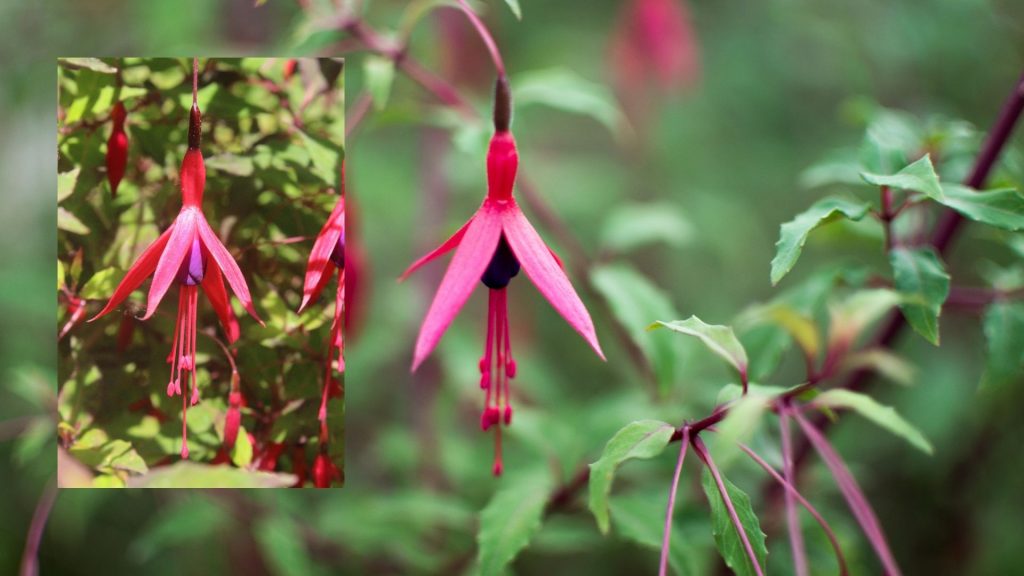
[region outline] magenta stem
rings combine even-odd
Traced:
[[[744,546],[745,551],[758,576],[763,576],[763,572],[748,536],[741,523],[723,480],[710,455],[699,436],[693,436],[691,442],[697,455],[706,465],[714,480],[728,512],[731,520]]]
[[[816,509],[796,489],[791,483],[778,474],[775,469],[747,446],[739,443],[740,448],[767,472],[790,494],[811,514],[823,529],[833,548],[838,562],[841,576],[847,576],[848,570],[845,559],[833,530]],[[804,570],[806,570],[806,559],[804,559]]]
[[[794,495],[795,490],[787,490],[785,496],[785,502],[787,521],[795,571],[798,576],[806,576],[808,572],[806,553],[797,509],[794,500],[799,494]],[[783,463],[783,472],[785,476],[785,483],[791,487],[794,483],[794,471],[792,455],[791,435],[789,417],[785,406],[780,406],[779,414]],[[754,459],[760,461],[759,457],[741,446]]]
[[[489,52],[499,76],[502,77],[506,76],[506,72],[503,60],[495,42],[488,29],[471,8],[465,0],[457,0],[460,7],[470,21],[485,44]]]
[[[666,576],[667,572],[668,558],[670,546],[670,539],[674,509],[678,486],[684,461],[689,443],[689,427],[683,427],[680,453],[676,465],[670,491],[663,534],[663,538],[659,569],[659,576]]]
[[[44,489],[33,515],[30,525],[20,567],[20,576],[35,576],[39,575],[38,554],[42,538],[48,518],[55,502],[57,491],[56,481],[51,480]]]

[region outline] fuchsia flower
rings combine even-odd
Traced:
[[[113,196],[116,196],[118,187],[124,175],[127,163],[128,141],[124,128],[126,117],[126,111],[122,101],[114,104],[111,116],[113,127],[107,143],[107,152],[106,157],[107,175]]]
[[[224,278],[250,315],[263,325],[254,308],[247,284],[237,264],[202,214],[202,204],[205,182],[205,167],[200,149],[201,117],[195,98],[190,113],[188,149],[183,160],[180,177],[183,205],[173,224],[145,250],[129,270],[104,308],[90,322],[112,311],[149,276],[153,275],[144,320],[150,318],[173,283],[179,286],[178,308],[172,349],[167,361],[171,364],[170,380],[167,386],[168,396],[182,395],[182,458],[188,458],[186,417],[188,382],[191,377],[191,405],[200,401],[195,376],[198,287],[202,287],[225,329],[229,342],[234,342],[239,336],[238,323],[230,306],[224,284]],[[181,387],[184,372],[185,390]]]
[[[339,382],[333,378],[332,366],[336,353],[338,372],[345,373],[344,350],[344,332],[343,328],[345,291],[345,213],[344,164],[342,170],[342,192],[335,207],[322,228],[316,239],[308,261],[304,284],[303,299],[300,305],[299,312],[303,311],[310,302],[316,300],[333,275],[334,270],[338,269],[338,285],[334,312],[329,339],[322,398],[319,414],[320,421],[325,423],[327,415],[327,403],[329,398],[341,396],[343,391]]]
[[[481,428],[486,431],[495,425],[495,458],[493,472],[496,476],[502,473],[501,446],[501,425],[510,425],[512,413],[509,382],[517,373],[511,349],[507,303],[507,286],[521,269],[552,306],[587,342],[600,357],[604,359],[590,316],[571,284],[555,255],[539,236],[517,204],[513,192],[518,165],[518,156],[514,138],[509,130],[510,102],[507,80],[501,77],[496,92],[495,123],[496,131],[491,140],[487,157],[488,192],[481,206],[469,221],[439,247],[413,263],[404,274],[403,279],[426,263],[453,249],[455,253],[421,327],[415,348],[412,370],[416,370],[431,352],[479,282],[489,289],[487,328],[484,354],[479,363],[481,388],[485,390],[485,405],[481,418]]]

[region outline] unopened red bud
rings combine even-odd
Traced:
[[[514,359],[509,359],[506,365],[506,373],[509,379],[515,378],[517,371],[517,365]]]

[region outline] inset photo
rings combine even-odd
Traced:
[[[345,188],[344,60],[327,58],[125,58],[58,58],[57,330],[59,367],[58,482],[60,487],[229,488],[340,487],[344,482],[344,351]]]

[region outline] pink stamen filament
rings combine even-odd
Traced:
[[[493,470],[494,475],[499,476],[503,470],[501,428],[510,424],[512,411],[511,407],[510,380],[514,376],[515,364],[512,357],[507,306],[507,289],[489,289],[488,318],[485,351],[480,363],[481,375],[481,387],[485,389],[485,399],[483,412],[481,416],[481,426],[484,431],[495,425],[495,456]]]
[[[186,459],[189,453],[187,443],[187,409],[190,404],[195,405],[200,399],[197,383],[196,368],[196,355],[198,290],[196,285],[181,285],[179,291],[179,305],[176,318],[175,333],[171,354],[168,360],[171,365],[171,376],[167,389],[168,397],[177,394],[182,395],[182,441],[181,458]],[[188,396],[190,383],[191,385],[191,402]],[[184,388],[182,381],[184,372]]]

